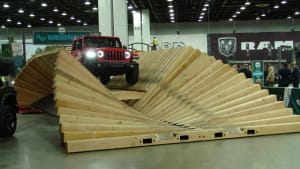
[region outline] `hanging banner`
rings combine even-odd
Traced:
[[[208,35],[208,46],[210,47],[209,54],[216,57],[218,59],[220,59],[227,63],[228,62],[235,63],[233,62],[242,63],[249,63],[253,60],[276,61],[280,60],[289,63],[294,51],[295,44],[300,42],[300,34],[299,30],[294,32],[276,32],[250,33],[240,33],[218,34],[212,34]],[[278,52],[281,52],[279,56]],[[281,56],[281,58],[278,57]]]
[[[36,44],[71,44],[72,40],[77,37],[80,37],[84,35],[89,35],[92,33],[90,32],[33,32],[33,43]]]

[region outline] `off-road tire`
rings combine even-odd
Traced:
[[[15,132],[17,124],[16,110],[13,106],[7,105],[0,105],[0,137],[5,137],[12,136]]]
[[[136,67],[135,68],[126,73],[126,80],[128,84],[133,85],[137,83],[139,78],[139,69],[140,68]]]

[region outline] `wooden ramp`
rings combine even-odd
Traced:
[[[261,90],[260,86],[252,83],[252,79],[246,79],[244,74],[239,74],[229,66],[190,47],[185,47],[144,53],[140,60],[140,82],[133,86],[126,86],[129,90],[146,91],[145,93],[129,93],[117,91],[112,92],[104,86],[86,69],[65,50],[57,50],[45,53],[29,61],[18,76],[15,85],[18,103],[24,105],[31,105],[52,95],[56,112],[59,119],[61,136],[67,152],[75,152],[155,145],[243,137],[300,132],[300,117],[293,115],[292,110],[284,107],[283,103],[276,100],[276,96],[269,95],[267,90]],[[128,98],[141,99],[131,107],[120,101]]]

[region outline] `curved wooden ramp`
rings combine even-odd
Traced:
[[[121,101],[112,92],[105,87],[86,69],[65,50],[58,50],[42,54],[29,61],[18,76],[15,85],[18,103],[24,105],[30,105],[53,94],[54,101],[59,119],[62,141],[65,145],[67,152],[74,152],[155,145],[231,138],[296,132],[300,132],[300,117],[292,115],[292,110],[284,108],[283,103],[277,101],[275,96],[269,95],[266,90],[261,90],[259,85],[253,84],[251,79],[245,79],[244,74],[239,74],[229,66],[190,47],[145,53],[140,61],[141,73],[141,78],[138,84],[130,87],[132,89],[143,90],[147,91],[134,106],[130,107]]]

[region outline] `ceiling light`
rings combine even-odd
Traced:
[[[174,20],[176,18],[173,16],[169,18],[172,20]]]
[[[74,20],[75,18],[76,17],[72,16],[71,15],[70,20]]]
[[[51,20],[48,21],[49,24],[53,24],[53,21]]]
[[[251,3],[247,0],[245,3],[246,6],[250,5]]]
[[[92,9],[93,11],[97,11],[98,9],[95,5]]]
[[[21,25],[22,24],[19,20],[17,23],[17,25]]]
[[[168,5],[168,8],[173,8],[175,6],[171,5]]]
[[[87,22],[84,22],[83,25],[86,26],[88,25]]]
[[[83,22],[80,20],[75,21],[78,23],[79,23]]]
[[[256,20],[260,20],[260,17],[256,17]]]
[[[57,26],[61,26],[61,23],[57,23]]]
[[[133,9],[133,7],[134,6],[130,5],[128,7],[129,10]]]
[[[200,20],[201,19],[205,18],[203,16],[199,16]]]
[[[261,16],[264,17],[267,15],[264,13],[262,13]]]
[[[174,16],[174,13],[170,13],[170,16]]]
[[[41,21],[45,21],[45,18],[41,17],[40,19]]]
[[[300,12],[298,11],[297,11],[293,14],[298,15],[300,14]]]
[[[131,13],[133,14],[137,11],[134,10],[132,10]]]
[[[282,4],[287,4],[287,1],[286,0],[282,0],[281,3]]]
[[[24,13],[24,11],[21,7],[18,11],[18,13]]]
[[[201,11],[207,11],[207,8],[205,7],[201,9],[203,10]]]
[[[172,20],[169,22],[173,23],[176,21]]]
[[[170,14],[171,13],[175,11],[172,9],[169,10]]]
[[[43,2],[44,3],[41,3],[42,8],[43,7],[47,7],[48,6],[47,3]]]
[[[172,2],[174,0],[167,0],[167,2]]]
[[[242,13],[239,11],[234,12],[237,14],[238,14]]]
[[[232,21],[233,21],[233,18],[230,18],[227,20]]]
[[[7,22],[11,22],[12,20],[9,18],[6,19]]]
[[[3,8],[9,8],[10,7],[8,3],[4,3],[3,6]]]
[[[234,18],[236,18],[238,16],[234,14],[234,15],[231,16]]]
[[[245,10],[247,8],[245,6],[241,6],[240,8],[241,10]]]
[[[57,7],[56,6],[53,10],[53,12],[58,12],[59,11]]]
[[[4,29],[7,27],[4,25],[2,25],[1,28]]]
[[[65,16],[68,14],[65,12],[64,12],[60,15]]]
[[[88,0],[87,0],[83,3],[88,6],[89,5],[91,5],[91,2]]]
[[[198,22],[202,22],[201,18],[200,20],[199,18]]]
[[[35,17],[35,14],[34,13],[30,13],[29,16],[31,17]]]
[[[272,8],[278,9],[279,7],[279,5],[276,5]]]
[[[209,7],[209,5],[210,4],[206,3],[205,2],[204,7]]]
[[[33,27],[29,24],[26,26],[29,28]]]
[[[204,16],[205,14],[205,12],[201,12],[201,15]]]
[[[288,16],[287,19],[292,19],[292,17],[290,16]]]

